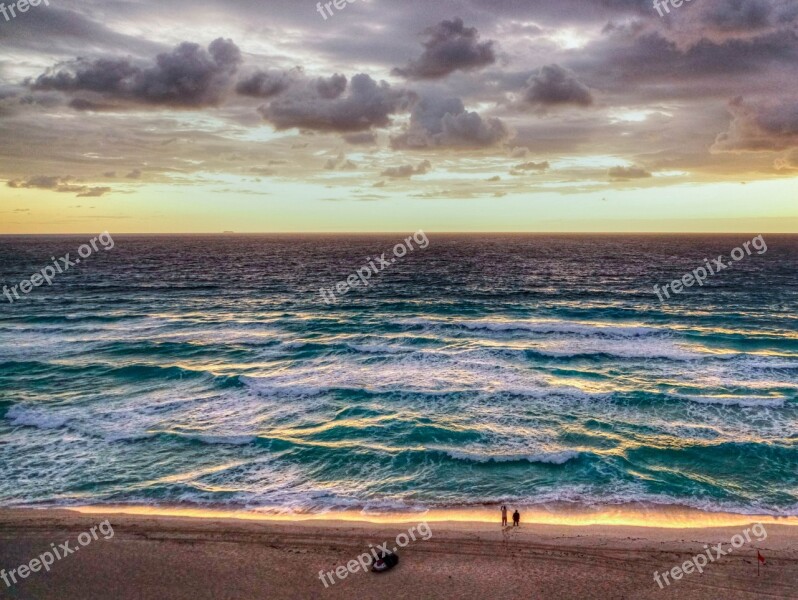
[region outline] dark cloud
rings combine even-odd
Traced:
[[[75,98],[70,101],[68,105],[75,110],[80,111],[95,112],[108,111],[120,108],[117,104],[109,102],[98,102],[89,100],[82,98]]]
[[[363,132],[343,135],[343,139],[348,143],[352,145],[375,145],[377,142],[377,134],[371,131]]]
[[[139,36],[122,34],[103,23],[103,19],[83,2],[74,4],[74,11],[64,7],[65,2],[53,3],[48,7],[42,6],[34,12],[13,20],[13,26],[0,27],[0,44],[5,48],[16,48],[58,56],[71,56],[97,49],[118,52],[131,53],[135,55],[151,56],[166,49],[163,45]],[[11,4],[6,0],[5,5]]]
[[[798,100],[791,98],[778,101],[765,101],[757,103],[749,103],[739,96],[730,103],[729,109],[733,117],[729,130],[719,135],[712,149],[719,152],[730,151],[779,151],[798,147]]]
[[[709,3],[702,16],[702,23],[723,31],[748,31],[765,28],[771,25],[771,18],[774,12],[774,0],[719,0],[714,3]]]
[[[343,132],[355,132],[366,131],[374,127],[385,127],[391,124],[392,115],[406,109],[412,97],[407,91],[393,88],[386,82],[378,82],[365,74],[359,74],[354,76],[348,86],[346,95],[340,94],[334,97],[329,97],[329,92],[336,89],[332,81],[339,85],[341,80],[336,80],[337,75],[327,81],[331,85],[322,87],[322,94],[317,81],[307,85],[293,87],[278,96],[269,104],[261,107],[258,112],[278,130],[297,128],[301,130]]]
[[[743,74],[761,74],[780,65],[793,67],[798,59],[798,34],[787,27],[750,36],[712,39],[703,36],[696,40],[678,43],[657,31],[644,30],[640,32],[614,31],[593,46],[590,53],[581,56],[573,61],[580,71],[590,73],[591,78],[602,82],[603,87],[614,87],[623,97],[628,97],[631,84],[650,82],[661,85],[656,94],[661,98],[666,90],[685,89],[687,94],[694,96],[696,85],[708,82],[708,77],[716,77],[715,81],[700,90],[701,95],[711,94],[722,78],[738,77]]]
[[[397,167],[391,167],[384,170],[380,175],[392,178],[409,178],[414,175],[425,174],[431,169],[432,165],[428,160],[424,160],[415,167],[408,165],[404,165]]]
[[[467,173],[471,186],[513,166],[551,156],[561,157],[555,175],[530,175],[517,181],[502,173],[506,186],[526,189],[536,181],[596,179],[596,168],[568,168],[572,158],[605,154],[639,162],[652,171],[683,171],[682,180],[709,175],[737,177],[740,170],[772,177],[775,168],[792,168],[795,139],[790,126],[790,98],[798,97],[798,2],[794,0],[694,0],[660,20],[650,0],[453,0],[443,3],[415,0],[389,3],[357,2],[330,22],[311,18],[299,4],[270,3],[268,11],[257,10],[263,0],[231,0],[225,5],[184,0],[110,3],[106,0],[66,0],[0,28],[0,45],[8,52],[0,61],[0,160],[12,179],[32,173],[71,173],[79,179],[60,183],[62,189],[124,181],[131,187],[141,182],[124,177],[135,166],[145,169],[146,182],[190,182],[194,172],[274,176],[270,157],[290,158],[290,165],[274,167],[282,179],[304,179],[341,151],[369,153],[388,140],[396,150],[423,150],[418,158],[385,158],[391,147],[356,161],[359,166],[400,165],[443,154],[451,173]],[[174,49],[161,41],[186,30],[219,32],[240,42],[246,66],[236,52],[212,54],[204,37]],[[418,94],[379,82],[396,65]],[[205,109],[187,126],[187,115],[149,108]],[[747,104],[733,108],[730,126],[724,103],[743,93]],[[351,185],[353,177],[316,176],[326,185]],[[299,129],[279,136],[251,130],[272,123],[278,130]],[[360,93],[347,64],[364,71]],[[635,180],[669,186],[680,177]],[[558,107],[583,107],[593,103],[590,110],[551,110]],[[19,85],[28,75],[39,89]],[[63,118],[68,107],[85,112]],[[761,154],[734,155],[745,150],[761,150]],[[536,169],[512,169],[517,173],[537,173]],[[56,65],[46,74],[40,65]]]
[[[262,70],[258,70],[239,82],[236,87],[236,91],[241,95],[260,98],[271,98],[287,90],[302,74],[302,69],[295,69],[290,71],[270,70],[266,71]]]
[[[640,167],[633,166],[629,167],[618,166],[609,169],[608,174],[610,178],[623,180],[648,178],[652,177],[653,174]]]
[[[425,50],[417,60],[411,62],[404,68],[395,68],[393,74],[411,79],[437,79],[442,78],[458,70],[469,71],[486,67],[496,62],[493,41],[480,42],[478,30],[474,27],[466,28],[462,20],[458,18],[451,21],[446,20],[426,30],[429,39],[423,43]]]
[[[142,175],[142,171],[138,169],[134,169],[126,175],[126,178],[131,179],[140,179]]]
[[[505,124],[498,118],[484,118],[475,112],[467,112],[460,98],[444,97],[429,95],[420,99],[412,108],[410,123],[407,131],[391,139],[391,146],[395,149],[417,149],[435,147],[466,148],[481,148],[495,145],[507,139],[510,134]]]
[[[599,0],[600,4],[606,7],[618,10],[624,12],[638,12],[649,13],[651,4],[649,0]]]
[[[37,175],[24,180],[17,179],[8,181],[7,186],[12,188],[19,189],[25,188],[30,189],[42,189],[49,190],[61,193],[74,193],[79,197],[98,197],[103,195],[112,191],[111,187],[90,187],[82,184],[76,183],[74,176],[47,176]]]
[[[590,106],[593,102],[593,97],[590,90],[586,85],[579,81],[574,73],[556,64],[552,64],[541,68],[539,73],[531,77],[527,83],[527,87],[524,92],[524,100],[530,104],[544,107],[570,104],[582,106]]]
[[[77,97],[71,102],[74,108],[85,110],[99,110],[139,105],[162,105],[180,108],[195,108],[218,105],[226,95],[242,59],[239,49],[232,41],[219,38],[210,44],[207,50],[194,43],[183,42],[171,52],[157,55],[155,66],[144,68],[135,64],[129,59],[103,58],[94,60],[80,59],[58,66],[28,83],[33,90],[57,90]]]
[[[328,78],[321,77],[316,80],[315,85],[316,92],[321,98],[328,99],[337,99],[343,94],[347,86],[347,78],[343,75],[339,74],[335,74]]]

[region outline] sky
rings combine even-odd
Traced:
[[[40,0],[35,6],[5,1],[7,15],[0,14],[0,234],[109,232],[128,233],[497,231],[501,232],[798,232],[798,3],[793,0],[687,0],[678,7],[652,0],[340,0],[327,6],[310,0]]]

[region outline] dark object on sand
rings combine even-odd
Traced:
[[[373,572],[379,573],[388,571],[397,565],[399,561],[399,557],[392,553],[383,553],[381,557],[374,563],[372,568]]]

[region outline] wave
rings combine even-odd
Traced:
[[[484,319],[462,320],[435,318],[416,317],[396,320],[391,322],[399,325],[419,327],[447,327],[478,331],[503,332],[529,332],[539,334],[564,334],[588,337],[623,338],[638,338],[652,336],[666,337],[672,334],[667,330],[643,325],[625,325],[601,322],[597,323],[589,322],[554,320],[492,320]]]
[[[16,507],[62,508],[91,505],[115,507],[130,506],[149,506],[155,508],[201,508],[223,510],[246,511],[268,515],[303,514],[328,514],[332,516],[338,511],[358,511],[365,516],[416,513],[422,514],[429,511],[475,509],[479,510],[511,503],[523,511],[541,509],[548,513],[577,514],[582,510],[592,514],[606,509],[648,514],[653,511],[690,509],[712,514],[718,513],[781,518],[798,518],[798,503],[777,506],[764,502],[748,502],[644,492],[630,486],[626,489],[601,493],[586,485],[570,484],[531,495],[517,494],[496,494],[453,499],[381,498],[358,498],[326,489],[298,490],[288,495],[278,491],[253,494],[239,492],[213,493],[189,484],[181,487],[180,493],[151,490],[147,493],[136,492],[108,497],[103,496],[49,497],[38,499],[16,499],[3,502],[3,506]]]
[[[256,435],[222,435],[204,434],[185,432],[176,432],[170,431],[157,434],[157,435],[175,437],[184,440],[189,440],[198,442],[209,445],[222,445],[241,446],[253,444],[259,439]]]
[[[775,408],[784,406],[789,398],[762,397],[764,396],[757,397],[715,396],[707,395],[707,396],[683,394],[669,394],[673,397],[692,402],[703,404],[714,404],[727,406],[754,407],[758,408],[763,407]]]
[[[414,349],[383,344],[357,344],[349,343],[345,345],[351,349],[361,353],[370,354],[400,354],[414,351]]]
[[[457,460],[480,463],[495,463],[522,462],[561,465],[580,457],[581,453],[577,451],[570,450],[535,454],[492,454],[451,450],[439,450],[454,459]]]
[[[39,409],[28,409],[21,405],[12,405],[5,414],[5,418],[11,421],[14,425],[19,426],[34,427],[40,429],[59,429],[66,426],[69,421],[69,418],[61,416]]]

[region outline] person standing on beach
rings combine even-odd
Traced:
[[[514,513],[513,514],[513,526],[515,527],[520,525],[520,514],[517,509],[516,509]]]
[[[504,504],[503,506],[502,504],[501,509],[502,527],[507,526],[508,522],[507,515],[507,508]]]

